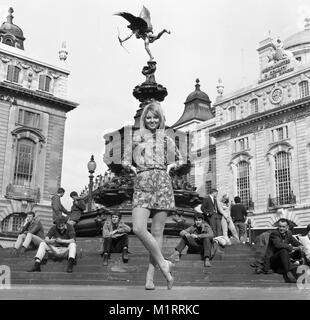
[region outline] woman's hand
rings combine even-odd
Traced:
[[[167,167],[167,173],[169,174],[171,170],[172,169],[176,167],[176,165],[174,162],[173,164],[169,164]]]
[[[132,172],[136,175],[137,175],[137,171],[136,167],[132,166],[130,168]]]

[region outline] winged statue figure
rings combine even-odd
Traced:
[[[160,38],[164,33],[170,34],[170,31],[166,29],[163,30],[156,35],[153,34],[153,28],[151,23],[150,12],[144,5],[138,18],[130,13],[125,12],[121,12],[114,14],[122,17],[127,20],[130,24],[127,26],[132,32],[130,35],[123,39],[118,36],[119,42],[121,44],[129,39],[134,35],[135,35],[137,39],[143,39],[145,48],[150,58],[150,61],[155,60],[149,48],[149,44]]]

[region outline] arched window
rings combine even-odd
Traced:
[[[309,96],[309,88],[308,81],[303,81],[299,83],[299,88],[300,98],[302,98],[308,96]]]
[[[33,178],[33,174],[34,158],[35,143],[29,139],[23,138],[17,141],[17,145],[15,162],[14,177],[14,185],[30,186]]]
[[[249,167],[249,163],[243,160],[244,161],[240,161],[237,165],[237,192],[238,194],[241,199],[241,203],[247,208],[249,207],[250,203],[250,186]]]
[[[281,205],[285,204],[289,204],[291,199],[291,193],[290,170],[289,155],[287,152],[281,151],[275,155],[275,173],[276,189],[277,203]]]
[[[252,99],[250,102],[251,110],[251,114],[259,113],[258,112],[258,99]]]
[[[14,46],[14,43],[12,39],[7,38],[5,41],[5,44],[11,46],[15,47]]]
[[[236,119],[236,107],[233,106],[229,108],[230,120],[231,121],[237,120]]]
[[[40,90],[48,92],[50,91],[51,78],[48,76],[44,75],[40,75],[39,80],[39,90]]]
[[[25,213],[15,213],[6,217],[1,223],[1,232],[5,233],[9,232],[18,233],[22,227],[24,223],[26,215]]]
[[[9,65],[8,68],[7,76],[7,80],[13,82],[18,83],[19,81],[19,74],[21,70],[19,67],[11,65]]]

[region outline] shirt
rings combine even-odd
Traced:
[[[310,240],[308,236],[308,235],[300,237],[298,239],[300,243],[301,243],[303,247],[302,250],[305,254],[307,259],[310,259]]]
[[[75,240],[76,234],[75,236],[75,231],[72,225],[66,224],[66,228],[62,234],[59,230],[54,224],[48,232],[46,237],[50,238],[58,238],[66,240],[73,239]],[[64,246],[66,247],[70,244],[60,244],[58,243],[54,245],[57,246]]]

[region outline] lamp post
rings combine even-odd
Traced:
[[[87,165],[88,170],[90,175],[89,176],[89,187],[88,204],[88,211],[91,211],[92,207],[92,198],[93,184],[93,180],[94,176],[93,174],[95,171],[96,167],[96,163],[94,160],[94,156],[92,155],[90,160]]]

